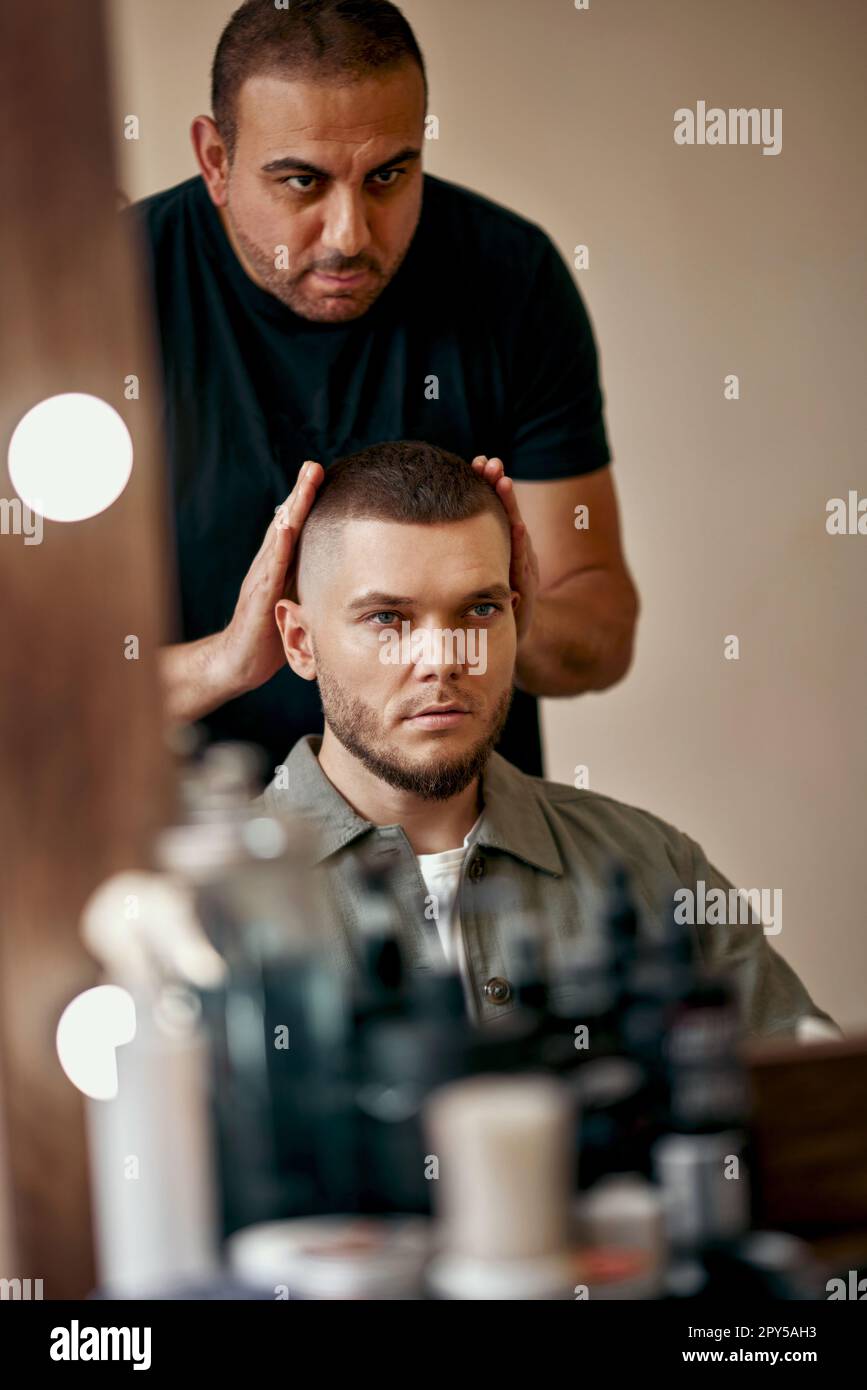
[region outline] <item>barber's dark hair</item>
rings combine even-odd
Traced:
[[[274,0],[246,0],[232,15],[220,38],[212,65],[211,96],[213,117],[232,161],[237,141],[237,97],[243,82],[254,74],[273,73],[289,77],[316,76],[354,80],[373,72],[389,70],[410,59],[418,64],[424,80],[427,101],[427,79],[423,56],[410,26],[397,6],[386,0],[288,0],[287,7],[277,7]]]
[[[466,461],[449,451],[421,441],[383,442],[336,461],[327,469],[300,537],[302,549],[306,532],[332,529],[350,519],[370,519],[412,524],[445,523],[469,519],[489,510],[510,535],[509,522],[504,508],[490,484],[480,477]]]

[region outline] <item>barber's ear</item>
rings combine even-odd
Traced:
[[[301,605],[289,599],[280,599],[275,606],[275,618],[288,664],[296,674],[306,680],[312,681],[316,679],[315,661],[311,642],[308,622]]]

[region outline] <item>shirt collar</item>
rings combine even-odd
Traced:
[[[320,735],[305,735],[295,744],[285,762],[286,787],[277,787],[272,783],[265,793],[266,803],[280,810],[301,815],[312,825],[316,840],[314,862],[318,864],[362,835],[377,827],[357,814],[326,776],[317,758],[322,740]]]
[[[476,837],[476,845],[497,849],[553,875],[563,875],[564,865],[556,841],[544,811],[538,781],[524,773],[497,753],[492,753],[482,775],[483,809],[482,822]]]
[[[542,808],[535,781],[494,752],[482,773],[483,812],[475,837],[475,845],[498,850],[553,875],[563,874],[564,866],[555,839]],[[313,823],[317,841],[314,863],[319,863],[370,831],[396,827],[380,827],[358,815],[324,773],[317,758],[322,740],[320,735],[306,735],[295,744],[285,764],[287,788],[276,788],[273,783],[266,793],[267,802],[279,809],[300,814]]]

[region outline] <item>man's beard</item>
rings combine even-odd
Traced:
[[[339,322],[363,315],[379,297],[397,272],[407,253],[410,243],[402,250],[391,266],[384,269],[378,261],[366,255],[351,258],[333,257],[327,262],[318,262],[298,274],[276,268],[273,260],[243,233],[236,223],[232,221],[233,233],[259,280],[268,292],[299,316],[315,322]],[[308,295],[305,288],[307,272],[314,269],[330,274],[350,274],[369,269],[373,277],[368,288],[348,294],[321,297]]]
[[[322,666],[317,655],[318,682],[325,720],[336,738],[367,770],[393,788],[414,794],[426,800],[446,800],[465,790],[484,769],[505,725],[513,695],[513,686],[506,689],[498,702],[493,719],[485,735],[460,757],[449,760],[434,757],[427,765],[417,766],[384,741],[382,729],[376,713],[360,699],[349,694]]]

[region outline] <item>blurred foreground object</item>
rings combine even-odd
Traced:
[[[161,694],[154,654],[169,632],[158,374],[143,278],[115,210],[115,176],[102,5],[96,0],[5,1],[0,8],[0,118],[7,135],[1,146],[0,263],[4,266],[0,380],[0,499],[12,509],[21,504],[7,472],[7,454],[15,426],[39,402],[68,393],[85,393],[117,411],[133,441],[134,461],[128,485],[108,510],[77,523],[44,521],[40,540],[11,531],[0,535],[0,591],[3,595],[0,665],[0,1108],[9,1191],[11,1248],[0,1251],[0,1277],[42,1278],[45,1299],[84,1297],[94,1282],[82,1098],[62,1071],[53,1043],[64,1006],[93,983],[94,969],[77,934],[78,913],[97,884],[116,871],[146,864],[150,836],[170,811],[170,774],[161,739]]]
[[[430,1282],[435,1292],[449,1299],[548,1299],[569,1296],[574,1266],[570,1257],[573,1107],[567,1088],[551,1078],[528,1075],[518,1078],[472,1078],[441,1089],[428,1103],[427,1123],[431,1149],[440,1164],[435,1194],[443,1229],[444,1248],[431,1267]]]
[[[275,1142],[281,1126],[277,1105],[286,1101],[269,1062],[268,989],[314,954],[316,915],[310,877],[298,863],[306,828],[255,814],[251,807],[256,758],[245,746],[219,745],[187,771],[181,785],[186,820],[159,833],[155,856],[164,873],[118,875],[100,888],[87,905],[82,922],[83,937],[114,985],[127,989],[135,1007],[135,1036],[117,1048],[117,1095],[89,1101],[88,1110],[101,1291],[110,1296],[143,1296],[200,1284],[215,1272],[223,1230],[280,1209],[282,1151]],[[225,1220],[218,1211],[218,1193],[222,1193]]]

